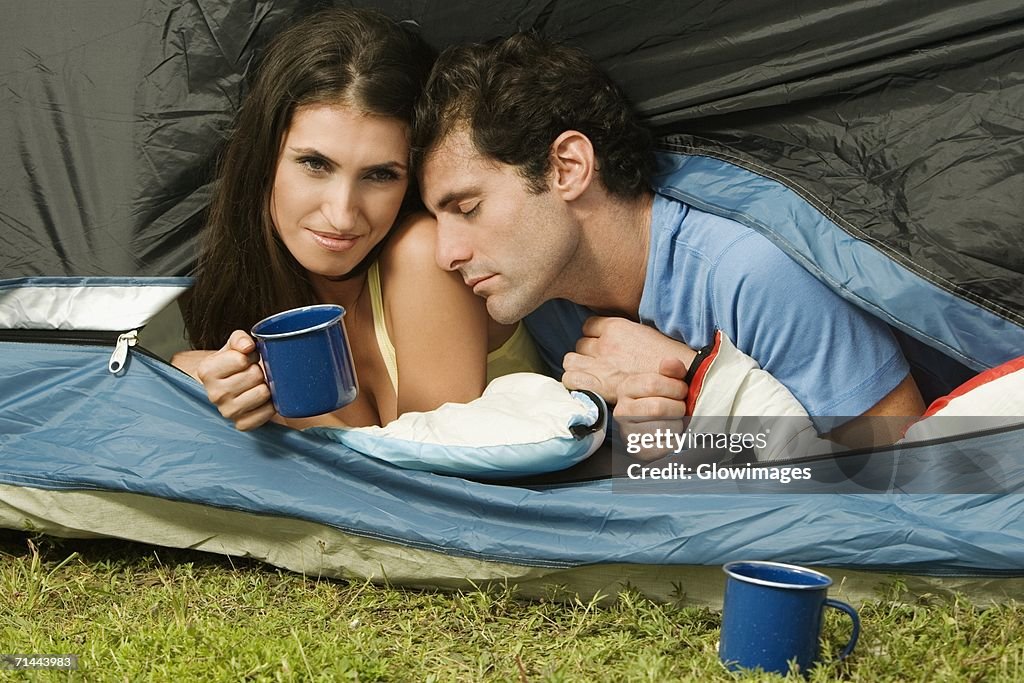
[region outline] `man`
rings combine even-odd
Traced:
[[[620,91],[585,53],[519,33],[498,43],[450,47],[439,58],[418,108],[413,143],[424,202],[438,220],[437,260],[443,269],[458,270],[475,293],[486,298],[488,311],[499,322],[515,322],[552,300],[564,299],[599,313],[585,320],[575,349],[563,357],[565,385],[594,390],[634,414],[670,415],[683,412],[684,376],[698,349],[711,343],[719,329],[789,390],[813,417],[838,416],[827,426],[835,439],[849,443],[860,421],[848,417],[879,415],[920,416],[924,405],[898,346],[887,326],[844,301],[755,231],[729,219],[702,212],[670,197],[671,188],[650,188],[654,157],[650,135],[638,122]],[[536,339],[551,359],[562,337],[579,329],[577,315],[557,301],[527,320]],[[871,440],[892,442],[900,433],[879,434],[876,427]]]

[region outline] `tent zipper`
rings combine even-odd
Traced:
[[[113,336],[114,332],[98,332],[74,330],[0,330],[0,341],[8,341],[26,343],[39,343],[107,346],[113,343],[114,349],[108,362],[108,371],[112,374],[121,374],[127,364],[129,350],[138,344],[138,329],[133,329]]]
[[[127,363],[129,349],[137,344],[138,336],[138,330],[132,330],[118,336],[115,344],[115,348],[108,363],[108,370],[113,374],[119,374],[124,368]]]

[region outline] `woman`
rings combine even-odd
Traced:
[[[431,410],[446,402],[466,402],[480,395],[489,376],[542,368],[525,328],[498,325],[488,318],[483,304],[454,273],[443,272],[434,262],[435,225],[428,215],[408,210],[415,193],[409,161],[409,133],[413,104],[431,66],[432,54],[419,38],[381,14],[369,10],[337,9],[318,13],[283,32],[269,45],[221,162],[219,180],[207,222],[196,283],[183,314],[193,348],[221,350],[180,353],[171,361],[200,380],[220,412],[242,430],[253,429],[272,419],[294,427],[384,425],[406,412]],[[316,418],[285,420],[276,415],[248,328],[271,313],[315,303],[341,304],[361,387],[357,400],[334,413]]]

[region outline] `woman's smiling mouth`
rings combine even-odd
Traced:
[[[342,235],[331,233],[326,233],[309,230],[310,233],[317,244],[326,250],[334,252],[341,252],[346,251],[352,248],[356,242],[359,236],[350,234]]]

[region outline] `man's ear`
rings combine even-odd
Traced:
[[[558,193],[564,200],[569,201],[576,199],[585,192],[593,180],[596,173],[596,161],[592,144],[587,136],[575,130],[568,130],[559,135],[551,145],[552,190]]]

